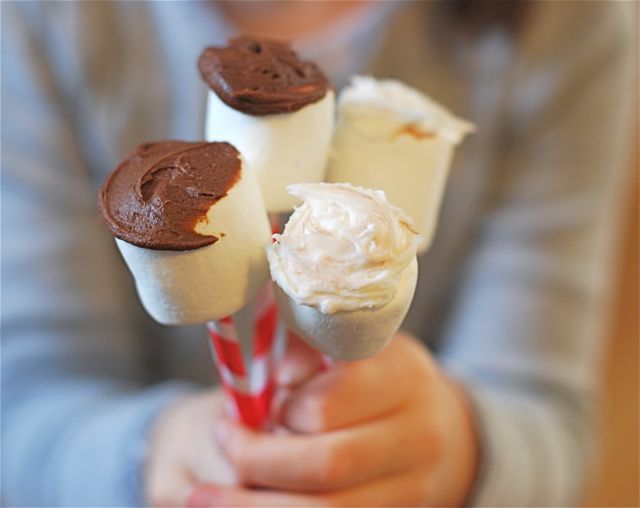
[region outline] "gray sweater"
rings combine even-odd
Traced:
[[[481,506],[562,505],[576,502],[594,447],[592,424],[602,346],[602,328],[623,172],[623,160],[631,110],[633,42],[628,21],[633,11],[629,4],[600,2],[543,2],[533,4],[524,28],[515,41],[499,30],[490,31],[472,44],[442,44],[425,33],[432,4],[407,4],[357,25],[339,27],[325,53],[315,54],[341,84],[346,71],[369,69],[378,77],[395,77],[421,89],[477,125],[477,133],[464,143],[456,158],[433,249],[421,258],[417,296],[405,325],[432,349],[444,367],[464,383],[473,400],[482,439],[482,460],[471,501]],[[5,505],[134,505],[140,503],[140,475],[147,433],[155,415],[182,393],[211,384],[213,376],[203,327],[163,328],[148,319],[137,300],[131,278],[96,210],[96,190],[120,157],[138,143],[159,138],[201,139],[206,91],[194,64],[203,46],[224,41],[230,30],[215,7],[203,3],[81,2],[2,4],[2,499]]]

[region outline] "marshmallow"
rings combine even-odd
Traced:
[[[332,314],[326,314],[314,307],[299,303],[282,290],[278,284],[275,285],[276,300],[283,320],[291,330],[321,352],[339,360],[357,360],[370,357],[381,351],[390,341],[400,326],[411,305],[417,281],[417,262],[414,258],[410,265],[402,272],[398,289],[391,301],[378,308],[365,308],[353,311],[343,311]]]
[[[206,119],[205,138],[209,141],[227,141],[236,146],[246,159],[249,169],[256,175],[268,213],[278,213],[290,210],[295,201],[286,191],[286,185],[303,182],[318,182],[324,179],[334,123],[335,95],[332,90],[328,90],[323,98],[316,102],[309,104],[294,112],[255,116],[234,109],[223,102],[214,91],[209,91]]]
[[[417,279],[416,249],[422,238],[412,229],[411,219],[399,209],[388,202],[383,192],[355,187],[349,184],[318,183],[290,185],[289,192],[305,201],[291,216],[282,234],[273,235],[276,242],[266,248],[272,277],[276,284],[276,296],[285,324],[314,347],[338,359],[351,360],[368,357],[381,350],[389,341],[402,322],[411,303]]]
[[[424,237],[418,252],[426,251],[432,241],[454,149],[473,128],[471,124],[455,117],[430,98],[397,81],[389,80],[378,81],[370,77],[357,76],[340,95],[338,109],[338,120],[333,142],[327,177],[329,182],[347,182],[368,188],[384,190],[390,202],[400,207],[413,219],[415,228]]]
[[[206,214],[206,218],[198,223],[194,230],[201,235],[218,237],[217,241],[210,245],[190,250],[172,251],[143,248],[116,238],[116,242],[125,261],[134,277],[139,296],[147,312],[158,322],[168,325],[186,325],[202,323],[222,318],[236,312],[251,300],[268,279],[268,267],[263,248],[270,243],[271,232],[261,195],[253,174],[247,171],[243,161],[239,178],[225,196],[211,206]]]

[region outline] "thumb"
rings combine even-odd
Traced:
[[[216,486],[204,484],[205,485],[195,485],[188,495],[185,505],[186,508],[212,507],[219,503],[219,496],[220,489],[216,488]]]

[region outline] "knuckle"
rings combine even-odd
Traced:
[[[445,445],[446,431],[440,423],[436,421],[432,421],[424,425],[420,434],[420,439],[422,446],[423,456],[430,462],[437,460],[443,453]]]
[[[326,397],[316,397],[314,407],[314,423],[316,427],[315,431],[321,431],[326,430],[331,427],[332,417],[332,413],[333,413],[331,401]]]
[[[344,463],[341,459],[340,454],[336,453],[333,449],[329,448],[319,453],[317,459],[314,463],[310,471],[310,482],[320,488],[332,488],[343,483],[345,479],[345,470]]]
[[[433,357],[428,352],[421,343],[411,337],[403,337],[402,346],[401,364],[405,365],[410,365],[412,369],[414,369],[425,379],[432,379],[437,374],[437,365]]]
[[[433,413],[432,408],[421,407],[411,414],[412,418],[406,438],[403,442],[408,449],[413,450],[412,454],[416,461],[416,464],[431,464],[436,461],[442,456],[445,446],[445,442],[447,435],[447,429],[444,423],[444,419]]]
[[[421,477],[414,482],[414,487],[411,494],[411,499],[407,500],[413,505],[421,506],[425,504],[431,496],[432,488],[431,484],[428,480],[428,472],[424,471],[421,475]]]
[[[161,467],[156,461],[152,461],[149,465],[145,474],[144,491],[144,496],[147,502],[150,506],[157,507],[168,506],[176,502],[175,489],[175,481],[177,478],[172,478],[174,472],[171,468]]]
[[[412,486],[399,495],[399,499],[397,501],[398,505],[403,506],[423,506],[427,505],[431,495],[431,488],[424,482],[415,482]]]
[[[233,464],[234,469],[240,477],[244,478],[250,475],[251,460],[247,453],[251,448],[250,446],[237,436],[229,436],[224,444],[225,457]]]
[[[379,377],[379,365],[375,359],[366,359],[352,364],[343,366],[343,379],[348,380],[349,383],[353,385],[366,387],[371,381],[371,380]]]
[[[325,495],[316,496],[316,499],[319,505],[324,507],[331,508],[341,508],[349,506],[354,506],[354,501],[346,495],[342,493],[328,493]],[[358,505],[363,506],[359,502]]]
[[[427,354],[423,351],[419,351],[413,358],[413,367],[416,373],[422,380],[422,386],[430,386],[430,384],[436,381],[439,374],[435,361]]]
[[[332,410],[330,401],[325,397],[317,395],[313,395],[305,398],[302,402],[302,412],[305,416],[303,425],[304,431],[312,433],[321,432],[325,430],[330,426]]]

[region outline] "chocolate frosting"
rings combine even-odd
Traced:
[[[293,112],[322,99],[330,88],[330,83],[321,71],[314,63],[301,60],[291,48],[289,43],[266,39],[241,36],[229,40],[227,47],[210,47],[205,49],[199,58],[198,65],[202,77],[223,102],[235,109],[254,116]]]
[[[110,175],[100,190],[99,201],[103,216],[114,236],[135,245],[149,249],[182,251],[199,248],[216,242],[218,237],[201,235],[193,231],[196,224],[205,218],[210,207],[227,194],[240,177],[241,163],[238,151],[229,143],[184,142],[180,141],[163,141],[138,145]]]

